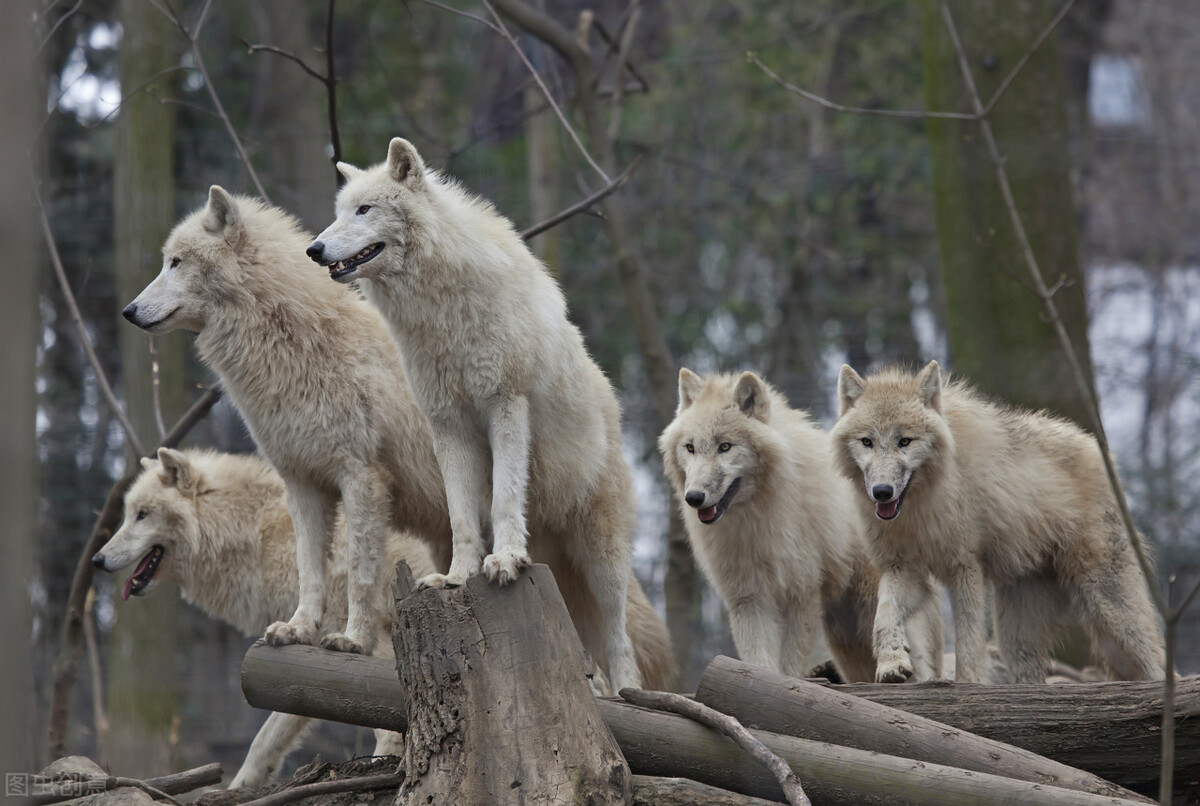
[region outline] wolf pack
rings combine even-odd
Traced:
[[[151,335],[184,328],[248,425],[260,457],[163,448],[149,458],[126,497],[123,525],[92,561],[107,572],[133,567],[120,595],[142,597],[167,580],[204,611],[274,645],[316,644],[331,650],[390,656],[391,607],[386,594],[395,562],[407,560],[421,589],[457,586],[478,573],[503,586],[534,561],[550,566],[593,667],[589,675],[597,695],[629,687],[671,689],[677,676],[668,632],[632,572],[636,503],[616,395],[569,320],[562,290],[511,225],[491,204],[425,164],[411,142],[395,137],[384,162],[363,170],[341,162],[334,222],[315,239],[280,208],[212,186],[205,205],[179,221],[164,245],[162,272],[122,311],[127,320]],[[918,372],[889,367],[865,376],[844,365],[837,382],[838,419],[828,432],[755,373],[701,375],[680,368],[677,413],[658,440],[665,473],[679,505],[697,563],[726,606],[735,646],[743,661],[804,677],[820,631],[843,681],[902,682],[943,678],[943,590],[954,618],[954,680],[964,683],[998,682],[989,662],[989,641],[998,647],[1006,682],[1043,682],[1056,632],[1067,623],[1083,627],[1105,672],[1119,679],[1161,679],[1166,665],[1158,620],[1093,438],[1069,421],[987,400],[931,362]],[[231,786],[258,787],[270,781],[311,720],[273,713],[262,727]],[[376,753],[398,753],[403,737],[378,731]]]

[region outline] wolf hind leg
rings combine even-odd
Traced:
[[[779,655],[779,671],[789,676],[804,677],[810,668],[808,662],[822,614],[820,591],[815,589],[807,592],[806,596],[796,596],[787,603],[784,609],[781,627],[781,649]]]
[[[256,735],[241,767],[229,785],[231,789],[258,789],[270,782],[279,769],[284,759],[297,743],[302,735],[313,722],[311,718],[278,712],[272,712]]]
[[[376,468],[365,467],[350,476],[342,486],[348,536],[347,578],[348,614],[345,633],[329,633],[320,640],[321,646],[329,650],[366,654],[371,653],[378,638],[378,627],[384,615],[380,612],[378,592],[382,586],[385,569],[380,561],[381,548],[386,536],[390,518],[390,498],[387,483]]]
[[[1160,622],[1150,598],[1144,578],[1131,555],[1132,549],[1124,547],[1124,564],[1108,564],[1105,573],[1082,573],[1072,580],[1076,603],[1094,642],[1094,648],[1102,664],[1112,677],[1125,680],[1161,680],[1165,674],[1165,653]]]
[[[981,683],[986,679],[987,648],[986,587],[981,567],[973,562],[960,565],[949,581],[948,587],[955,628],[955,654],[956,658],[955,677],[956,682]]]
[[[1058,620],[1056,614],[1062,613],[1067,603],[1055,580],[1046,578],[1034,577],[996,585],[994,593],[996,639],[1011,681],[1015,683],[1044,683],[1048,667],[1048,652],[1054,629]]]

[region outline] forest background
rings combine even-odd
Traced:
[[[635,570],[673,632],[687,687],[711,655],[733,650],[720,604],[695,573],[673,513],[653,442],[674,406],[674,371],[756,370],[827,425],[832,420],[837,367],[939,361],[996,396],[1088,421],[1016,245],[977,120],[880,115],[885,110],[971,111],[971,104],[935,3],[574,0],[478,3],[296,0],[41,0],[5,20],[24,37],[25,77],[33,92],[32,157],[13,164],[32,179],[88,338],[143,444],[149,447],[212,382],[182,333],[151,339],[120,320],[120,309],[159,271],[159,247],[176,218],[202,203],[210,184],[268,197],[317,232],[330,221],[335,187],[327,76],[333,66],[338,153],[359,166],[383,160],[391,136],[410,138],[430,164],[451,173],[524,229],[596,192],[632,166],[628,180],[605,200],[530,241],[564,286],[573,320],[620,394],[639,501]],[[1176,598],[1200,577],[1200,238],[1200,85],[1192,78],[1200,21],[1188,0],[1079,0],[1072,2],[950,2],[993,125],[1021,216],[1098,398],[1137,524],[1154,545],[1163,595]],[[86,620],[90,651],[72,695],[67,745],[130,775],[156,774],[216,759],[236,768],[262,717],[243,703],[236,674],[248,639],[184,606],[173,589],[121,603],[118,580],[99,574]],[[40,230],[27,176],[16,209],[31,226],[7,235],[36,279],[35,451],[40,470],[34,556],[19,591],[30,609],[27,769],[45,764],[51,676],[72,576],[99,507],[134,457],[85,353]],[[235,411],[222,399],[186,442],[237,451],[254,449]],[[339,758],[371,749],[368,730],[322,728],[302,754]],[[567,46],[504,12],[533,7],[573,42],[585,10],[583,62],[562,58]],[[1200,672],[1200,622],[1194,612],[1180,624],[1179,670]],[[797,86],[860,111],[840,111],[799,96]],[[1069,639],[1063,655],[1087,662]]]

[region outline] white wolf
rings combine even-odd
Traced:
[[[125,496],[123,525],[92,560],[101,569],[112,573],[138,563],[122,588],[122,599],[150,594],[162,581],[177,583],[185,600],[250,636],[259,636],[266,625],[291,615],[298,602],[296,545],[281,478],[260,458],[196,450],[176,451],[160,447],[157,459],[141,459],[144,469]],[[258,788],[269,781],[312,720],[304,717],[274,712],[260,729],[230,787]],[[345,523],[340,510],[336,513],[327,561],[329,583],[324,609],[327,626],[341,630],[346,618],[346,565],[347,547]],[[414,538],[392,530],[386,537],[380,559],[388,568],[405,559],[416,574],[431,573],[435,568],[427,546]],[[390,635],[392,605],[386,584],[377,592],[385,618],[377,625],[378,638],[373,655],[392,658]],[[404,747],[401,735],[378,730],[375,755],[399,755]]]
[[[364,171],[339,163],[347,182],[337,196],[336,219],[307,250],[339,282],[358,280],[366,297],[382,311],[401,350],[413,393],[432,426],[435,450],[445,482],[454,542],[450,573],[424,578],[423,585],[460,584],[481,569],[493,580],[510,581],[529,563],[528,534],[536,551],[559,553],[582,572],[603,616],[610,679],[617,689],[640,684],[624,622],[634,520],[631,474],[621,452],[620,411],[612,387],[586,351],[579,330],[568,321],[563,293],[506,220],[488,203],[426,168],[408,140],[392,139],[387,161]],[[485,558],[485,536],[490,526],[494,546]]]
[[[864,486],[857,504],[870,521],[869,546],[883,573],[875,627],[879,681],[907,680],[918,660],[907,640],[903,618],[927,596],[920,582],[930,573],[947,584],[956,630],[956,679],[976,683],[985,679],[985,579],[994,585],[996,637],[1006,666],[1018,682],[1043,682],[1052,630],[1060,616],[1073,613],[1089,630],[1098,653],[1111,675],[1131,679],[1162,678],[1165,655],[1157,618],[1118,514],[1095,441],[1075,425],[1048,415],[1004,408],[985,400],[960,383],[943,384],[938,364],[932,361],[917,375],[892,368],[864,378],[843,365],[838,385],[840,417],[831,434],[841,474]]]
[[[803,412],[790,408],[782,396],[752,372],[701,377],[684,368],[679,371],[679,411],[659,440],[667,475],[681,506],[691,544],[702,568],[726,604],[737,651],[744,660],[795,676],[804,676],[818,624],[823,623],[828,644],[843,679],[854,682],[874,680],[875,664],[871,646],[879,575],[868,559],[861,516],[854,505],[852,488],[834,469],[827,435]],[[908,620],[912,637],[922,648],[918,679],[932,679],[941,675],[941,616],[933,596]]]
[[[371,648],[379,619],[377,593],[391,569],[377,558],[378,545],[389,528],[407,531],[429,542],[438,570],[450,566],[451,532],[444,488],[427,420],[416,405],[401,367],[400,354],[380,314],[351,288],[331,283],[310,265],[304,253],[311,239],[288,214],[253,199],[234,197],[214,185],[205,206],[181,220],[165,244],[163,272],[125,309],[126,318],[154,334],[182,328],[200,332],[195,344],[203,361],[217,372],[231,398],[246,419],[257,445],[283,478],[297,537],[300,601],[290,623],[275,622],[266,637],[275,643],[315,641],[325,600],[325,550],[333,511],[344,498],[349,528],[348,640],[327,637],[321,642],[334,648]],[[601,664],[607,656],[603,621],[581,571],[582,558],[558,546],[534,544],[534,558],[550,565],[588,653]],[[669,687],[674,673],[668,633],[630,573],[628,586],[629,628],[641,673],[660,687]]]

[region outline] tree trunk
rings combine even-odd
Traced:
[[[10,266],[0,306],[0,378],[4,380],[0,408],[4,413],[0,434],[0,512],[4,512],[4,560],[0,574],[0,612],[4,612],[0,638],[0,752],[0,769],[14,771],[32,769],[34,742],[31,735],[30,613],[29,588],[33,542],[37,527],[39,473],[35,445],[35,357],[37,353],[39,310],[35,228],[29,201],[29,159],[35,110],[32,41],[30,25],[33,4],[21,1],[8,6],[8,22],[0,31],[5,79],[0,85],[0,105],[5,111],[0,128],[0,234]]]
[[[1104,795],[1150,801],[1098,777],[1011,745],[968,733],[939,722],[853,696],[842,687],[826,687],[748,664],[720,655],[711,662],[700,681],[696,694],[696,700],[737,718],[744,726],[830,743]]]
[[[174,221],[173,106],[156,100],[173,94],[170,76],[158,77],[144,91],[132,92],[178,62],[179,33],[159,10],[141,0],[121,0],[119,9],[124,33],[117,58],[121,83],[128,90],[117,119],[114,158],[114,238],[117,287],[121,306],[130,301],[158,274],[162,264],[161,247]],[[114,767],[139,777],[172,766],[168,737],[178,710],[177,674],[183,650],[177,638],[184,612],[177,595],[170,593],[156,597],[153,607],[140,602],[116,602],[116,623],[111,634],[108,691],[112,732],[107,757]],[[124,322],[119,328],[124,398],[130,420],[145,446],[158,444],[159,431],[148,336]],[[159,392],[163,423],[172,423],[188,406],[185,381],[187,336],[180,332],[154,338],[159,370]],[[134,467],[138,459],[129,452],[126,460]]]
[[[982,391],[1031,409],[1047,408],[1087,427],[1087,410],[1037,296],[1026,279],[1024,263],[1002,199],[992,163],[984,150],[975,121],[928,119],[927,128],[932,158],[935,206],[949,340],[954,369]],[[1054,298],[1088,378],[1093,377],[1087,338],[1087,310],[1076,229],[1076,211],[1070,182],[1065,99],[1056,36],[1050,36],[1038,49],[989,115],[1019,211],[1039,263],[1048,273],[1047,284],[1065,279]],[[962,2],[950,2],[980,92],[986,101],[1051,19],[1050,4],[1044,0]],[[927,107],[938,110],[967,111],[966,90],[937,2],[925,0],[922,11],[924,66]]]
[[[548,567],[535,564],[510,585],[500,587],[477,575],[460,588],[424,591],[410,595],[411,577],[397,581],[397,619],[393,634],[398,676],[408,685],[407,731],[403,766],[405,780],[396,805],[435,803],[491,804],[626,804],[630,798],[629,769],[603,723],[585,677],[584,651]]]
[[[547,107],[546,100],[539,87],[531,83],[523,93],[527,163],[527,174],[530,208],[530,224],[536,224],[548,219],[562,209],[559,181],[562,168],[557,133],[558,121]],[[556,274],[560,271],[561,239],[560,229],[553,228],[529,240],[530,249]],[[534,64],[538,65],[541,48],[533,48],[531,54]]]

